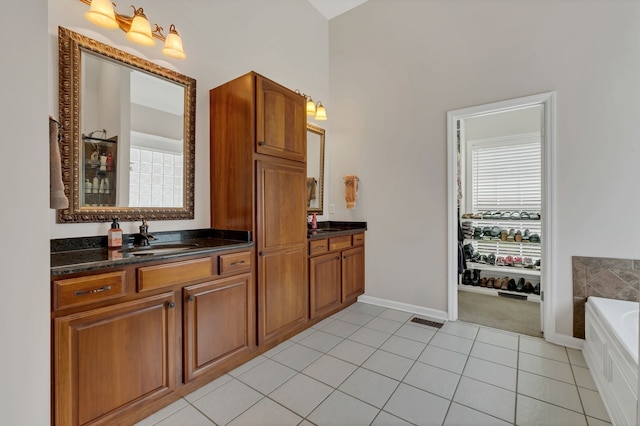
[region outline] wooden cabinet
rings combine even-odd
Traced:
[[[222,361],[243,352],[247,352],[252,348],[251,338],[255,337],[254,326],[248,321],[254,317],[250,312],[254,305],[251,301],[253,287],[250,273],[195,285],[184,288],[184,367],[185,381],[190,381],[205,371],[213,368]]]
[[[263,345],[283,340],[303,328],[308,318],[308,283],[306,253],[306,116],[304,97],[255,73],[251,72],[210,91],[211,155],[211,219],[213,228],[251,230],[257,248],[256,253],[258,304],[258,344]]]
[[[309,240],[309,257],[310,319],[322,318],[331,314],[347,305],[356,301],[358,296],[364,293],[365,277],[364,262],[364,233],[320,239]]]
[[[176,335],[175,331],[176,309],[174,294],[170,292],[54,318],[54,343],[53,347],[55,382],[54,386],[55,404],[55,425],[82,425],[98,421],[107,425],[111,418],[172,392],[176,384],[176,373],[174,365]]]
[[[256,294],[253,276],[253,249],[226,251],[176,260],[153,261],[106,270],[52,278],[52,330],[53,424],[60,426],[90,424],[94,425],[131,424],[255,356],[256,340]]]

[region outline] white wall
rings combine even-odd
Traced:
[[[446,111],[549,91],[557,91],[558,121],[555,167],[556,246],[554,252],[557,319],[556,333],[572,335],[572,278],[571,255],[640,258],[640,226],[636,225],[640,213],[638,131],[640,80],[640,3],[635,0],[529,0],[517,1],[495,0],[395,0],[372,0],[330,21],[330,85],[332,105],[332,177],[330,183],[339,218],[368,220],[366,263],[367,295],[447,311]],[[362,180],[357,210],[347,211],[342,196],[342,176],[356,172]]]
[[[2,239],[0,258],[2,297],[0,304],[0,359],[2,363],[2,385],[0,389],[0,425],[49,425],[49,357],[49,259],[48,222],[49,194],[47,83],[47,4],[45,0],[30,0],[4,4],[0,19],[0,34],[3,40],[13,40],[16,44],[7,46],[3,53],[0,71],[0,91],[2,95],[0,110],[2,161],[0,176]]]
[[[209,186],[209,90],[227,81],[253,70],[289,88],[311,94],[315,100],[322,100],[331,114],[329,98],[328,45],[328,21],[306,0],[275,0],[267,2],[256,0],[216,0],[181,2],[165,0],[138,0],[134,5],[143,7],[148,20],[166,28],[173,23],[182,37],[187,58],[183,61],[170,59],[162,55],[159,42],[155,47],[132,45],[121,30],[104,30],[86,21],[83,15],[89,7],[78,0],[49,0],[49,28],[52,59],[49,65],[49,110],[53,115],[58,115],[57,68],[57,26],[63,26],[197,79],[195,206],[195,219],[186,221],[159,221],[150,223],[151,231],[208,228],[210,224]],[[108,224],[55,224],[55,214],[50,212],[51,238],[59,238],[107,234]],[[126,222],[120,224],[125,233],[136,232],[140,223]],[[116,11],[129,15],[131,11],[128,3],[119,3]],[[326,128],[326,123],[314,123]]]

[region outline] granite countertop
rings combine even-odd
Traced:
[[[210,229],[160,232],[151,233],[155,239],[151,242],[151,246],[176,243],[196,245],[185,250],[161,253],[150,255],[135,255],[119,251],[132,248],[136,234],[124,235],[123,239],[124,243],[122,249],[107,249],[107,236],[57,239],[51,240],[50,269],[51,276],[90,271],[158,260],[182,257],[212,252],[253,246],[250,231],[233,231]]]
[[[344,235],[351,235],[357,233],[367,231],[367,222],[353,222],[331,221],[327,221],[325,222],[318,222],[318,226],[317,229],[308,229],[308,239],[318,239],[327,238]]]

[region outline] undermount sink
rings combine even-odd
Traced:
[[[124,254],[128,254],[138,256],[154,255],[159,254],[164,254],[192,249],[198,247],[198,245],[194,243],[193,244],[183,243],[168,243],[164,244],[159,244],[144,246],[138,246],[121,250],[119,251]]]

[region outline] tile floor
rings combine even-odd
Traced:
[[[462,322],[449,322],[439,329],[410,322],[412,314],[368,304],[357,303],[319,323],[138,423],[144,425],[377,425],[607,425],[610,421],[582,355],[581,351],[550,344],[540,339]]]

